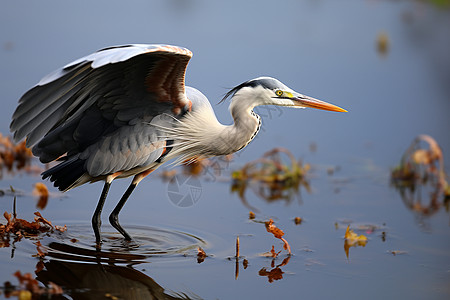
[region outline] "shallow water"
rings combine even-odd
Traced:
[[[101,191],[101,184],[86,185],[62,195],[50,187],[51,195],[42,215],[56,225],[67,225],[67,232],[46,234],[34,239],[24,239],[0,250],[0,285],[7,281],[18,285],[14,272],[31,273],[42,285],[54,282],[61,286],[67,299],[99,299],[103,297],[129,299],[180,297],[211,299],[279,298],[340,299],[345,297],[431,299],[448,299],[450,292],[450,222],[448,205],[440,197],[437,205],[431,202],[429,192],[424,189],[419,197],[403,197],[390,183],[390,172],[417,135],[424,133],[433,136],[442,148],[447,172],[450,144],[448,136],[450,100],[450,26],[449,9],[415,1],[288,1],[274,5],[271,1],[245,2],[157,1],[151,2],[139,1],[125,7],[122,2],[51,2],[51,10],[37,3],[6,3],[0,11],[0,86],[3,108],[0,113],[0,133],[7,134],[11,115],[21,95],[47,73],[72,60],[105,46],[126,43],[170,43],[188,47],[195,53],[188,67],[187,83],[200,89],[215,104],[229,88],[253,77],[268,75],[278,78],[295,90],[336,104],[349,110],[347,114],[261,107],[256,109],[263,119],[262,129],[256,139],[229,162],[218,159],[197,178],[187,181],[182,176],[176,185],[161,178],[162,169],[145,179],[134,192],[120,216],[121,223],[135,239],[130,245],[107,224],[107,216],[129,184],[126,179],[113,183],[104,209],[102,250],[96,249],[90,219]],[[309,190],[302,186],[297,194],[293,189],[276,196],[254,185],[246,189],[243,197],[231,190],[230,173],[275,147],[285,147],[312,168],[307,177]],[[0,212],[11,212],[14,194],[8,191],[10,184],[16,189],[18,217],[32,221],[38,198],[32,195],[32,185],[40,180],[39,176],[20,172],[3,172],[0,187],[5,193],[0,199]],[[276,251],[282,250],[282,243],[267,232],[263,222],[271,218],[284,233],[292,248],[292,257],[282,251],[276,260],[262,255],[274,246]],[[367,245],[345,248],[344,234],[348,224],[358,233],[368,236]],[[231,120],[225,105],[212,105],[220,120],[228,124]],[[386,54],[377,50],[377,35],[387,33],[389,44]],[[240,239],[240,259],[234,259],[236,236]],[[207,255],[203,262],[198,262],[197,247],[204,249]],[[37,239],[45,256],[38,259]],[[248,218],[250,209],[257,215],[253,221]],[[295,225],[294,217],[302,217],[302,224]]]

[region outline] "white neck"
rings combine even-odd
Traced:
[[[260,117],[253,112],[253,108],[258,105],[271,104],[265,102],[267,98],[262,94],[255,93],[255,89],[251,90],[251,98],[246,88],[244,88],[233,96],[229,109],[234,121],[233,125],[222,125],[217,119],[212,108],[208,105],[203,106],[193,111],[174,129],[170,135],[178,140],[174,143],[180,145],[175,147],[166,158],[180,156],[176,162],[180,162],[200,156],[207,157],[231,154],[243,148],[254,138],[258,131],[260,126]],[[263,88],[260,93],[264,93]]]
[[[229,142],[233,147],[234,152],[239,150],[246,146],[256,135],[258,133],[261,123],[261,119],[257,114],[252,111],[254,107],[262,103],[261,99],[255,98],[255,92],[253,91],[251,98],[247,98],[245,91],[235,95],[232,99],[229,109],[234,121],[233,125],[229,126]]]

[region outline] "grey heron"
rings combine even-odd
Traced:
[[[105,181],[104,187],[92,218],[92,224],[97,244],[101,243],[101,212],[111,184],[114,179],[134,176],[130,185],[109,216],[110,224],[123,235],[126,240],[132,239],[119,223],[118,215],[130,195],[141,180],[167,161],[172,160],[177,163],[215,156],[231,154],[245,147],[256,136],[261,124],[260,118],[252,109],[260,105],[274,105],[301,108],[307,107],[338,112],[347,112],[340,107],[301,94],[291,89],[276,79],[268,77],[261,77],[247,81],[231,89],[222,100],[231,99],[229,109],[234,120],[233,125],[223,125],[218,121],[208,100],[200,91],[185,85],[185,72],[192,53],[189,49],[167,45],[154,45],[136,44],[105,48],[70,63],[43,78],[38,84],[23,95],[12,117],[10,128],[16,142],[26,137],[26,144],[43,163],[58,161],[56,165],[42,173],[43,179],[49,178],[59,190],[64,192],[89,182]]]

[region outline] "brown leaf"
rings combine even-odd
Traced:
[[[380,55],[386,55],[388,51],[389,47],[389,38],[387,34],[388,33],[382,32],[378,34],[377,39],[377,49]]]
[[[38,293],[40,289],[39,286],[38,281],[32,277],[31,273],[20,274],[22,273],[20,271],[16,271],[13,275],[18,279],[19,283],[25,287],[25,289],[33,293]]]
[[[282,237],[284,234],[284,232],[280,229],[273,225],[273,221],[271,218],[269,221],[265,222],[266,230],[271,233],[275,236],[275,238],[281,239],[284,243],[284,249],[287,250],[291,255],[291,251],[290,246],[287,241]]]
[[[39,200],[37,206],[40,209],[44,209],[46,206],[48,201],[49,195],[48,189],[45,184],[39,182],[34,185],[33,194],[34,195],[39,197]]]
[[[3,215],[7,221],[7,225],[0,225],[0,247],[8,247],[10,238],[9,234],[15,234],[15,241],[19,240],[23,237],[35,236],[43,232],[53,232],[55,229],[62,232],[68,229],[65,225],[64,227],[59,226],[56,228],[53,227],[50,221],[42,217],[42,215],[38,212],[35,213],[35,217],[33,222],[29,222],[23,219],[17,218],[12,217],[12,215],[6,212]]]
[[[43,219],[42,215],[38,212],[33,213],[36,215],[35,220],[37,222],[41,222],[48,225],[53,228],[53,224],[52,226],[51,222],[44,218]]]
[[[204,261],[204,260],[207,256],[204,250],[200,247],[198,247],[197,260],[198,263],[200,263]]]
[[[40,196],[37,204],[36,205],[37,208],[42,210],[45,209],[46,206],[48,202],[48,196]]]
[[[275,245],[272,245],[272,249],[270,251],[271,257],[276,258],[279,254],[281,251],[281,250],[278,252],[275,251],[274,246]]]
[[[244,259],[242,263],[243,263],[243,266],[245,270],[248,266],[248,260],[246,259]]]
[[[14,225],[14,221],[11,220],[11,214],[10,214],[6,212],[3,215],[7,221],[7,223],[4,228],[4,232],[6,233],[11,232],[12,228],[13,230]]]
[[[275,280],[279,280],[283,278],[282,274],[284,274],[284,272],[278,267],[275,268],[270,271],[267,271],[264,267],[257,273],[261,276],[267,276],[268,278],[269,283],[271,283]]]
[[[42,271],[45,267],[45,265],[43,261],[44,260],[39,260],[37,264],[36,265],[35,274],[37,274]]]
[[[291,257],[292,256],[287,256],[282,262],[281,264],[276,267],[281,267],[287,265]]]
[[[4,167],[10,172],[13,171],[14,167],[18,170],[20,170],[29,166],[33,155],[30,149],[26,147],[26,143],[27,142],[23,141],[18,144],[14,144],[9,136],[4,137],[0,132],[0,178],[2,174],[1,172]]]
[[[38,256],[42,258],[46,256],[47,254],[45,250],[45,249],[40,242],[41,241],[38,241],[34,243],[36,245],[37,255]]]
[[[265,224],[267,232],[271,233],[277,238],[281,239],[281,238],[284,234],[284,232],[280,229],[273,225],[273,221],[271,218],[270,220],[265,222]]]
[[[68,231],[67,230],[67,226],[65,225],[63,226],[55,225],[55,230],[62,232]]]

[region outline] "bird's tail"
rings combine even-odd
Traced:
[[[79,159],[76,155],[62,162],[46,171],[41,174],[43,179],[45,179],[49,177],[51,182],[53,182],[55,187],[64,192],[79,185],[80,185],[80,181],[86,174],[85,164],[85,160]]]

